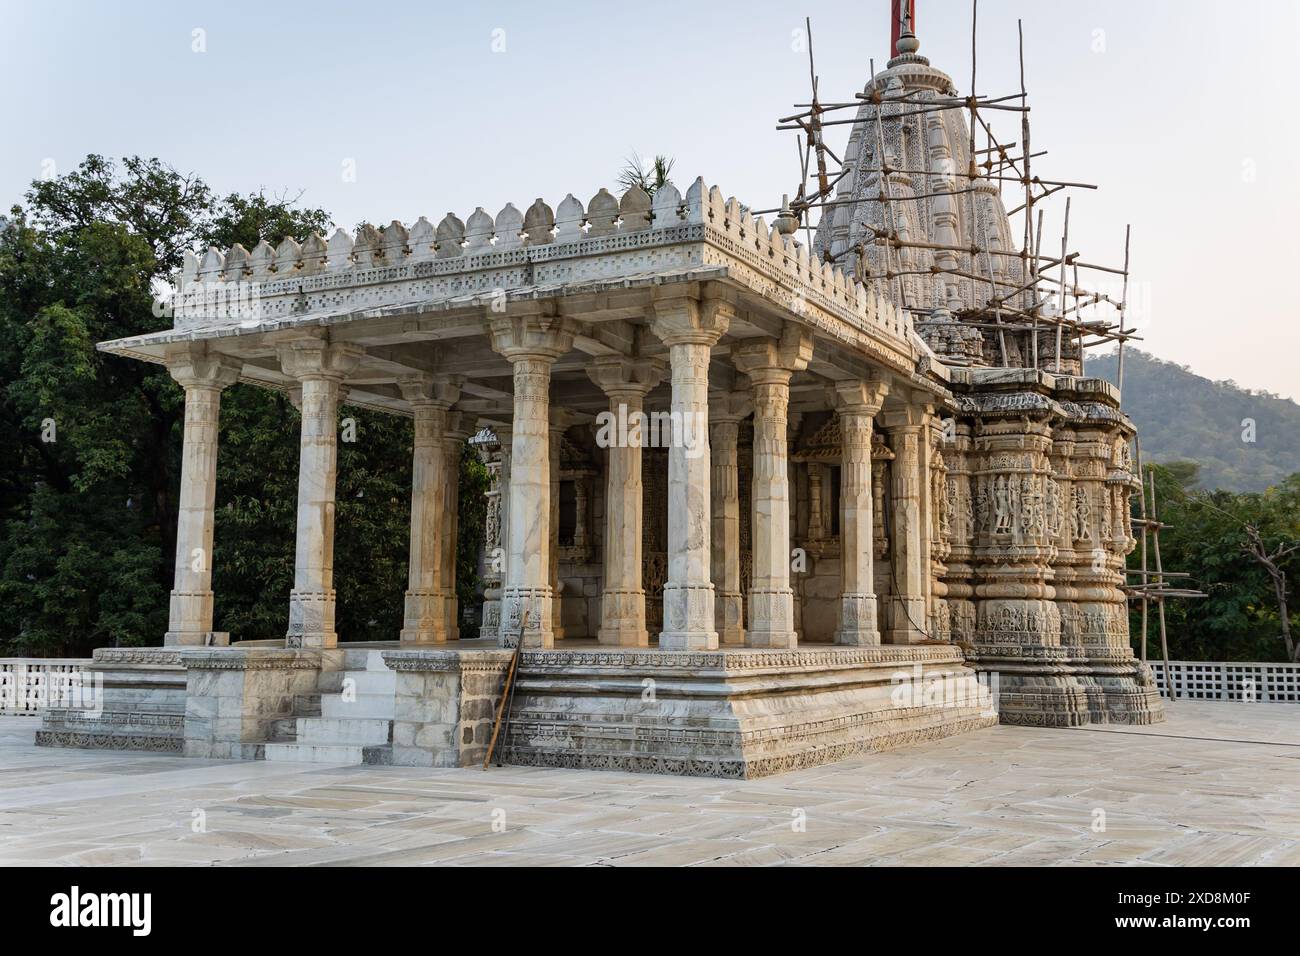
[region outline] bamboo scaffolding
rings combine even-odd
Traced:
[[[996,96],[978,93],[978,0],[972,0],[970,94],[935,97],[930,91],[886,91],[872,61],[870,82],[850,100],[822,102],[810,21],[807,17],[809,101],[794,104],[798,112],[778,119],[777,129],[796,129],[801,181],[792,201],[773,208],[753,211],[753,215],[794,214],[808,244],[814,243],[812,210],[824,214],[833,209],[869,202],[880,207],[879,225],[861,222],[871,238],[819,254],[827,262],[848,262],[856,282],[886,282],[899,306],[939,325],[948,324],[907,303],[907,276],[950,277],[974,283],[976,289],[989,289],[986,302],[960,314],[958,323],[995,331],[1003,364],[1008,360],[1007,332],[1031,331],[1032,366],[1038,367],[1039,329],[1056,330],[1055,369],[1062,371],[1064,338],[1068,333],[1081,351],[1091,346],[1137,338],[1125,321],[1124,304],[1101,292],[1082,289],[1078,280],[1079,269],[1123,276],[1127,284],[1128,259],[1123,269],[1082,261],[1080,253],[1068,251],[1069,196],[1060,256],[1042,255],[1042,202],[1055,193],[1072,188],[1097,189],[1096,185],[1080,181],[1044,179],[1032,173],[1032,160],[1047,153],[1032,150],[1025,69],[1023,21],[1017,21],[1019,92]],[[971,196],[982,191],[980,183],[1016,184],[1023,190],[1024,202],[1009,213],[1027,212],[1021,249],[994,248],[986,223],[979,242],[959,245],[900,237],[895,204]],[[923,117],[954,109],[968,112],[968,169],[933,169],[928,151],[923,151],[925,169],[915,169],[886,155],[884,123],[914,120],[918,136],[925,137]],[[831,125],[869,124],[875,162],[847,164],[825,141],[824,130]],[[895,176],[950,177],[968,181],[970,186],[914,192],[896,189]],[[999,141],[985,114],[999,110],[1020,115],[1020,139],[1005,144]],[[832,198],[833,191],[854,171],[876,177],[875,195]],[[905,264],[904,249],[956,254],[961,260],[915,268]],[[1018,280],[999,279],[994,259],[1018,259],[1022,262]],[[1078,317],[1084,308],[1104,305],[1117,310],[1118,321]],[[974,219],[979,200],[972,198],[958,203]],[[826,115],[853,108],[859,114],[838,120]],[[1042,314],[1044,303],[1057,299],[1056,316]],[[878,264],[874,269],[867,255],[873,246],[880,250]],[[980,149],[975,138],[983,129],[988,143]],[[870,117],[861,116],[863,106],[875,106]],[[1047,269],[1059,269],[1059,279],[1046,276]],[[1066,268],[1074,271],[1074,282],[1066,283]],[[991,313],[991,322],[979,319],[980,312]]]

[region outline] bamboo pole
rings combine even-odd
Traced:
[[[1119,331],[1123,334],[1126,313],[1128,280],[1129,276],[1129,257],[1131,224],[1126,224],[1123,281],[1119,311]],[[1122,338],[1118,347],[1117,370],[1117,387],[1122,397],[1124,370],[1124,341]]]
[[[1141,559],[1143,580],[1144,584],[1149,575],[1148,564],[1148,524],[1146,504],[1146,485],[1143,477],[1140,441],[1135,433],[1134,440],[1135,458],[1141,490],[1139,499],[1141,522]],[[1141,661],[1146,662],[1148,658],[1148,598],[1144,592],[1141,598]],[[1169,674],[1166,674],[1167,687]]]
[[[1162,589],[1164,584],[1159,531],[1159,522],[1156,497],[1154,467],[1149,469],[1151,504],[1151,518],[1155,525],[1153,532],[1153,548],[1156,567],[1156,581],[1157,589]],[[1175,699],[1168,653],[1166,621],[1163,594],[1156,599],[1162,655],[1166,684],[1169,689],[1169,700]]]
[[[1065,307],[1065,298],[1064,294],[1065,282],[1066,257],[1068,242],[1069,218],[1071,203],[1071,199],[1067,196],[1061,245],[1060,282],[1059,310],[1057,314],[1063,314]],[[1055,355],[1055,370],[1058,375],[1063,371],[1062,358],[1062,338],[1063,326],[1058,324],[1056,328]]]

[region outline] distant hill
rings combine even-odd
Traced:
[[[1209,489],[1221,488],[1236,491],[1259,491],[1300,470],[1300,404],[1267,393],[1247,391],[1230,381],[1216,382],[1195,374],[1190,369],[1129,347],[1125,351],[1124,410],[1138,425],[1143,461],[1161,463],[1179,460],[1196,461],[1200,466],[1197,487]],[[1086,374],[1116,382],[1117,358],[1114,352],[1088,359]],[[1243,441],[1244,419],[1253,419],[1255,442]]]

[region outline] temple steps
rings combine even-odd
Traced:
[[[384,665],[380,651],[346,650],[341,670],[323,671],[317,685],[320,693],[295,697],[295,717],[275,721],[271,740],[265,744],[264,757],[269,761],[360,765],[367,762],[367,752],[382,750],[391,743],[395,704],[395,674]]]

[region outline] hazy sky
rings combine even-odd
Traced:
[[[850,99],[887,57],[889,2],[604,2],[440,2],[82,3],[0,0],[0,47],[11,89],[1,103],[0,200],[7,209],[43,171],[68,172],[86,153],[157,156],[182,171],[199,173],[218,192],[289,192],[329,211],[340,225],[468,214],[480,204],[493,214],[508,200],[523,209],[540,195],[554,206],[570,191],[584,201],[614,178],[630,152],[671,154],[682,189],[698,175],[755,208],[774,206],[799,180],[793,134],[775,131],[775,120],[807,97],[807,60],[796,33],[810,14],[823,99]],[[1090,262],[1120,263],[1125,222],[1133,223],[1133,304],[1149,350],[1208,375],[1300,399],[1300,253],[1299,110],[1290,95],[1300,42],[1300,3],[1191,0],[984,0],[979,5],[978,93],[997,96],[1017,90],[1016,18],[1024,19],[1034,150],[1048,149],[1033,170],[1045,178],[1097,183],[1099,191],[1074,191],[1070,246]],[[921,52],[970,90],[970,2],[917,0]],[[1059,251],[1061,202],[1050,202],[1044,250]],[[995,125],[1003,142],[1020,138],[1006,121]],[[842,146],[847,126],[828,139]]]

